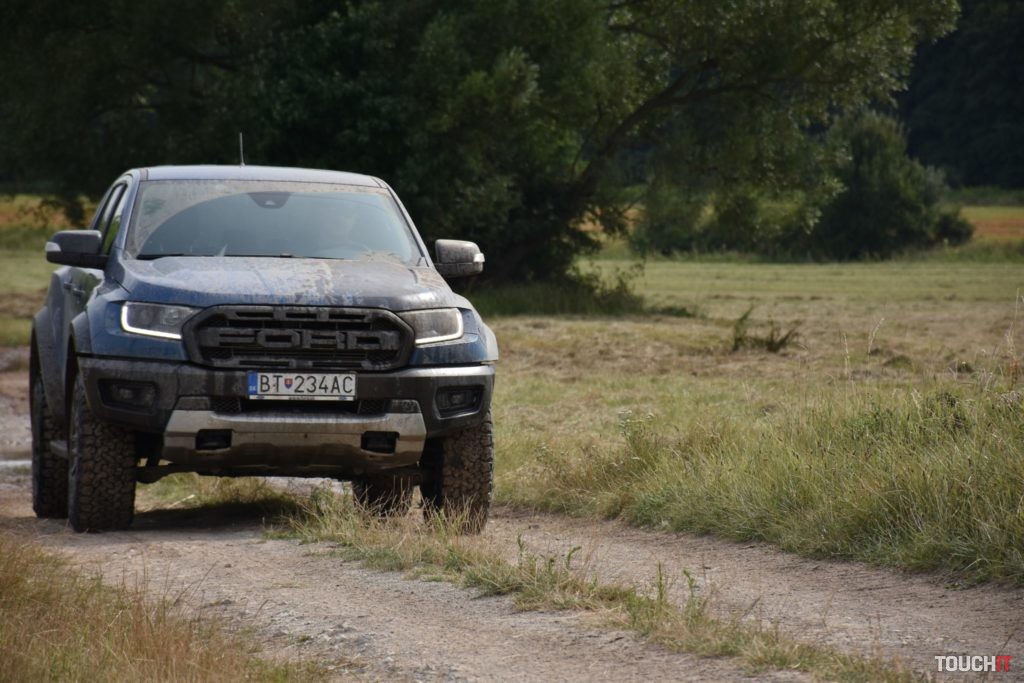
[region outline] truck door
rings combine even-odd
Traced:
[[[72,321],[84,311],[93,291],[103,279],[103,271],[92,268],[69,266],[61,269],[60,277],[64,298],[61,319],[59,323],[57,352],[62,356],[60,367],[67,369],[67,352],[71,331]],[[91,228],[99,231],[105,235],[101,249],[109,250],[109,246],[113,239],[111,231],[115,234],[120,225],[127,193],[128,181],[124,179],[110,189],[107,195],[105,203],[98,212]]]

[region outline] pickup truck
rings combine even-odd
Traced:
[[[379,178],[345,172],[252,166],[167,166],[129,170],[111,184],[87,229],[57,232],[46,245],[46,259],[61,266],[53,273],[44,305],[33,320],[30,363],[33,507],[38,517],[67,518],[75,531],[123,530],[133,522],[135,487],[181,471],[217,476],[327,477],[348,481],[359,504],[380,514],[405,514],[418,485],[425,513],[447,515],[468,532],[478,532],[486,521],[492,492],[494,447],[490,408],[498,350],[495,337],[467,299],[453,292],[446,280],[480,274],[485,259],[473,242],[437,240],[433,259],[396,193]]]

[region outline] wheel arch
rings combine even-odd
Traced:
[[[44,308],[34,317],[30,340],[30,384],[38,376],[42,377],[44,395],[53,417],[62,425],[64,420],[65,388],[63,377],[63,368],[59,367],[60,361],[52,335],[51,318],[49,308]]]
[[[68,346],[66,350],[63,383],[64,400],[63,404],[67,410],[66,415],[70,415],[69,406],[73,396],[74,382],[79,371],[78,362],[79,354],[88,355],[92,352],[91,324],[89,312],[89,307],[87,307],[71,320],[68,339]]]
[[[63,409],[63,419],[66,421],[70,415],[70,407],[74,394],[74,385],[79,372],[76,341],[74,335],[69,338],[62,384],[63,394],[63,400],[61,404]]]

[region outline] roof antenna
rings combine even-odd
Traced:
[[[239,166],[245,166],[244,156],[243,135],[241,131],[239,133]]]

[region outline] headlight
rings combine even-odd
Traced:
[[[181,340],[181,326],[199,310],[190,307],[134,302],[127,302],[122,305],[121,316],[121,326],[126,332],[166,339]]]
[[[449,309],[434,309],[406,312],[398,315],[414,329],[417,345],[454,340],[460,338],[463,334],[463,322],[460,310],[451,308]]]

